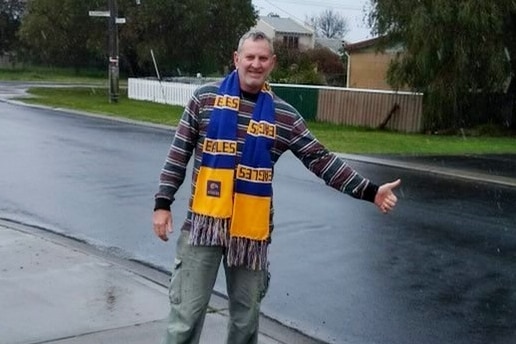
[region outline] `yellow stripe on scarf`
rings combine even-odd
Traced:
[[[234,200],[234,210],[232,219],[230,232],[232,236],[246,238],[254,240],[263,241],[267,239],[269,235],[269,220],[271,199],[267,197],[262,197],[236,193]]]
[[[202,166],[199,171],[195,193],[192,205],[192,210],[196,213],[217,218],[229,218],[232,214],[233,183],[234,169],[216,169]]]

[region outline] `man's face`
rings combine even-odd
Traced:
[[[267,78],[273,69],[276,61],[276,56],[272,54],[268,43],[265,39],[261,39],[254,41],[251,38],[244,41],[240,51],[234,52],[234,63],[238,71],[241,90],[252,93],[258,93],[261,89]]]

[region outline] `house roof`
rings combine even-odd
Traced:
[[[344,41],[340,39],[326,38],[319,37],[315,39],[315,44],[324,47],[328,48],[333,51],[333,52],[338,53],[340,52],[344,45]]]
[[[286,18],[267,16],[260,16],[260,20],[261,20],[270,26],[278,33],[291,33],[307,35],[312,35],[314,32],[303,25],[297,22],[290,18]]]
[[[363,49],[371,47],[378,43],[383,37],[377,37],[369,39],[350,44],[345,44],[344,46],[345,50],[349,52]]]

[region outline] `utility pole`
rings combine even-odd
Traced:
[[[94,17],[108,17],[109,62],[108,67],[109,81],[109,103],[117,103],[119,96],[119,55],[118,32],[118,24],[123,24],[126,22],[125,18],[118,18],[118,9],[116,0],[108,0],[108,11],[89,11],[89,16]],[[137,0],[137,4],[139,4],[140,0]]]
[[[119,56],[118,33],[117,21],[118,15],[118,9],[117,5],[116,0],[109,0],[109,29],[108,27],[109,33],[109,101],[112,103],[117,103],[119,95]]]

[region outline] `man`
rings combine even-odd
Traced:
[[[267,256],[272,228],[272,188],[273,166],[283,152],[290,149],[308,169],[323,179],[330,186],[356,198],[373,202],[385,214],[395,206],[397,199],[392,190],[400,184],[400,180],[378,187],[361,176],[343,161],[323,147],[311,134],[302,118],[294,108],[274,95],[265,82],[276,62],[271,40],[262,32],[250,31],[241,38],[234,56],[235,70],[219,84],[208,84],[198,88],[186,107],[160,176],[159,190],[156,195],[153,222],[155,234],[165,242],[172,231],[171,203],[177,190],[184,180],[187,164],[195,149],[195,159],[190,206],[177,243],[177,252],[169,291],[171,308],[168,326],[164,344],[198,343],[210,297],[221,261],[225,269],[230,318],[228,327],[227,344],[257,343],[260,302],[268,287]]]

